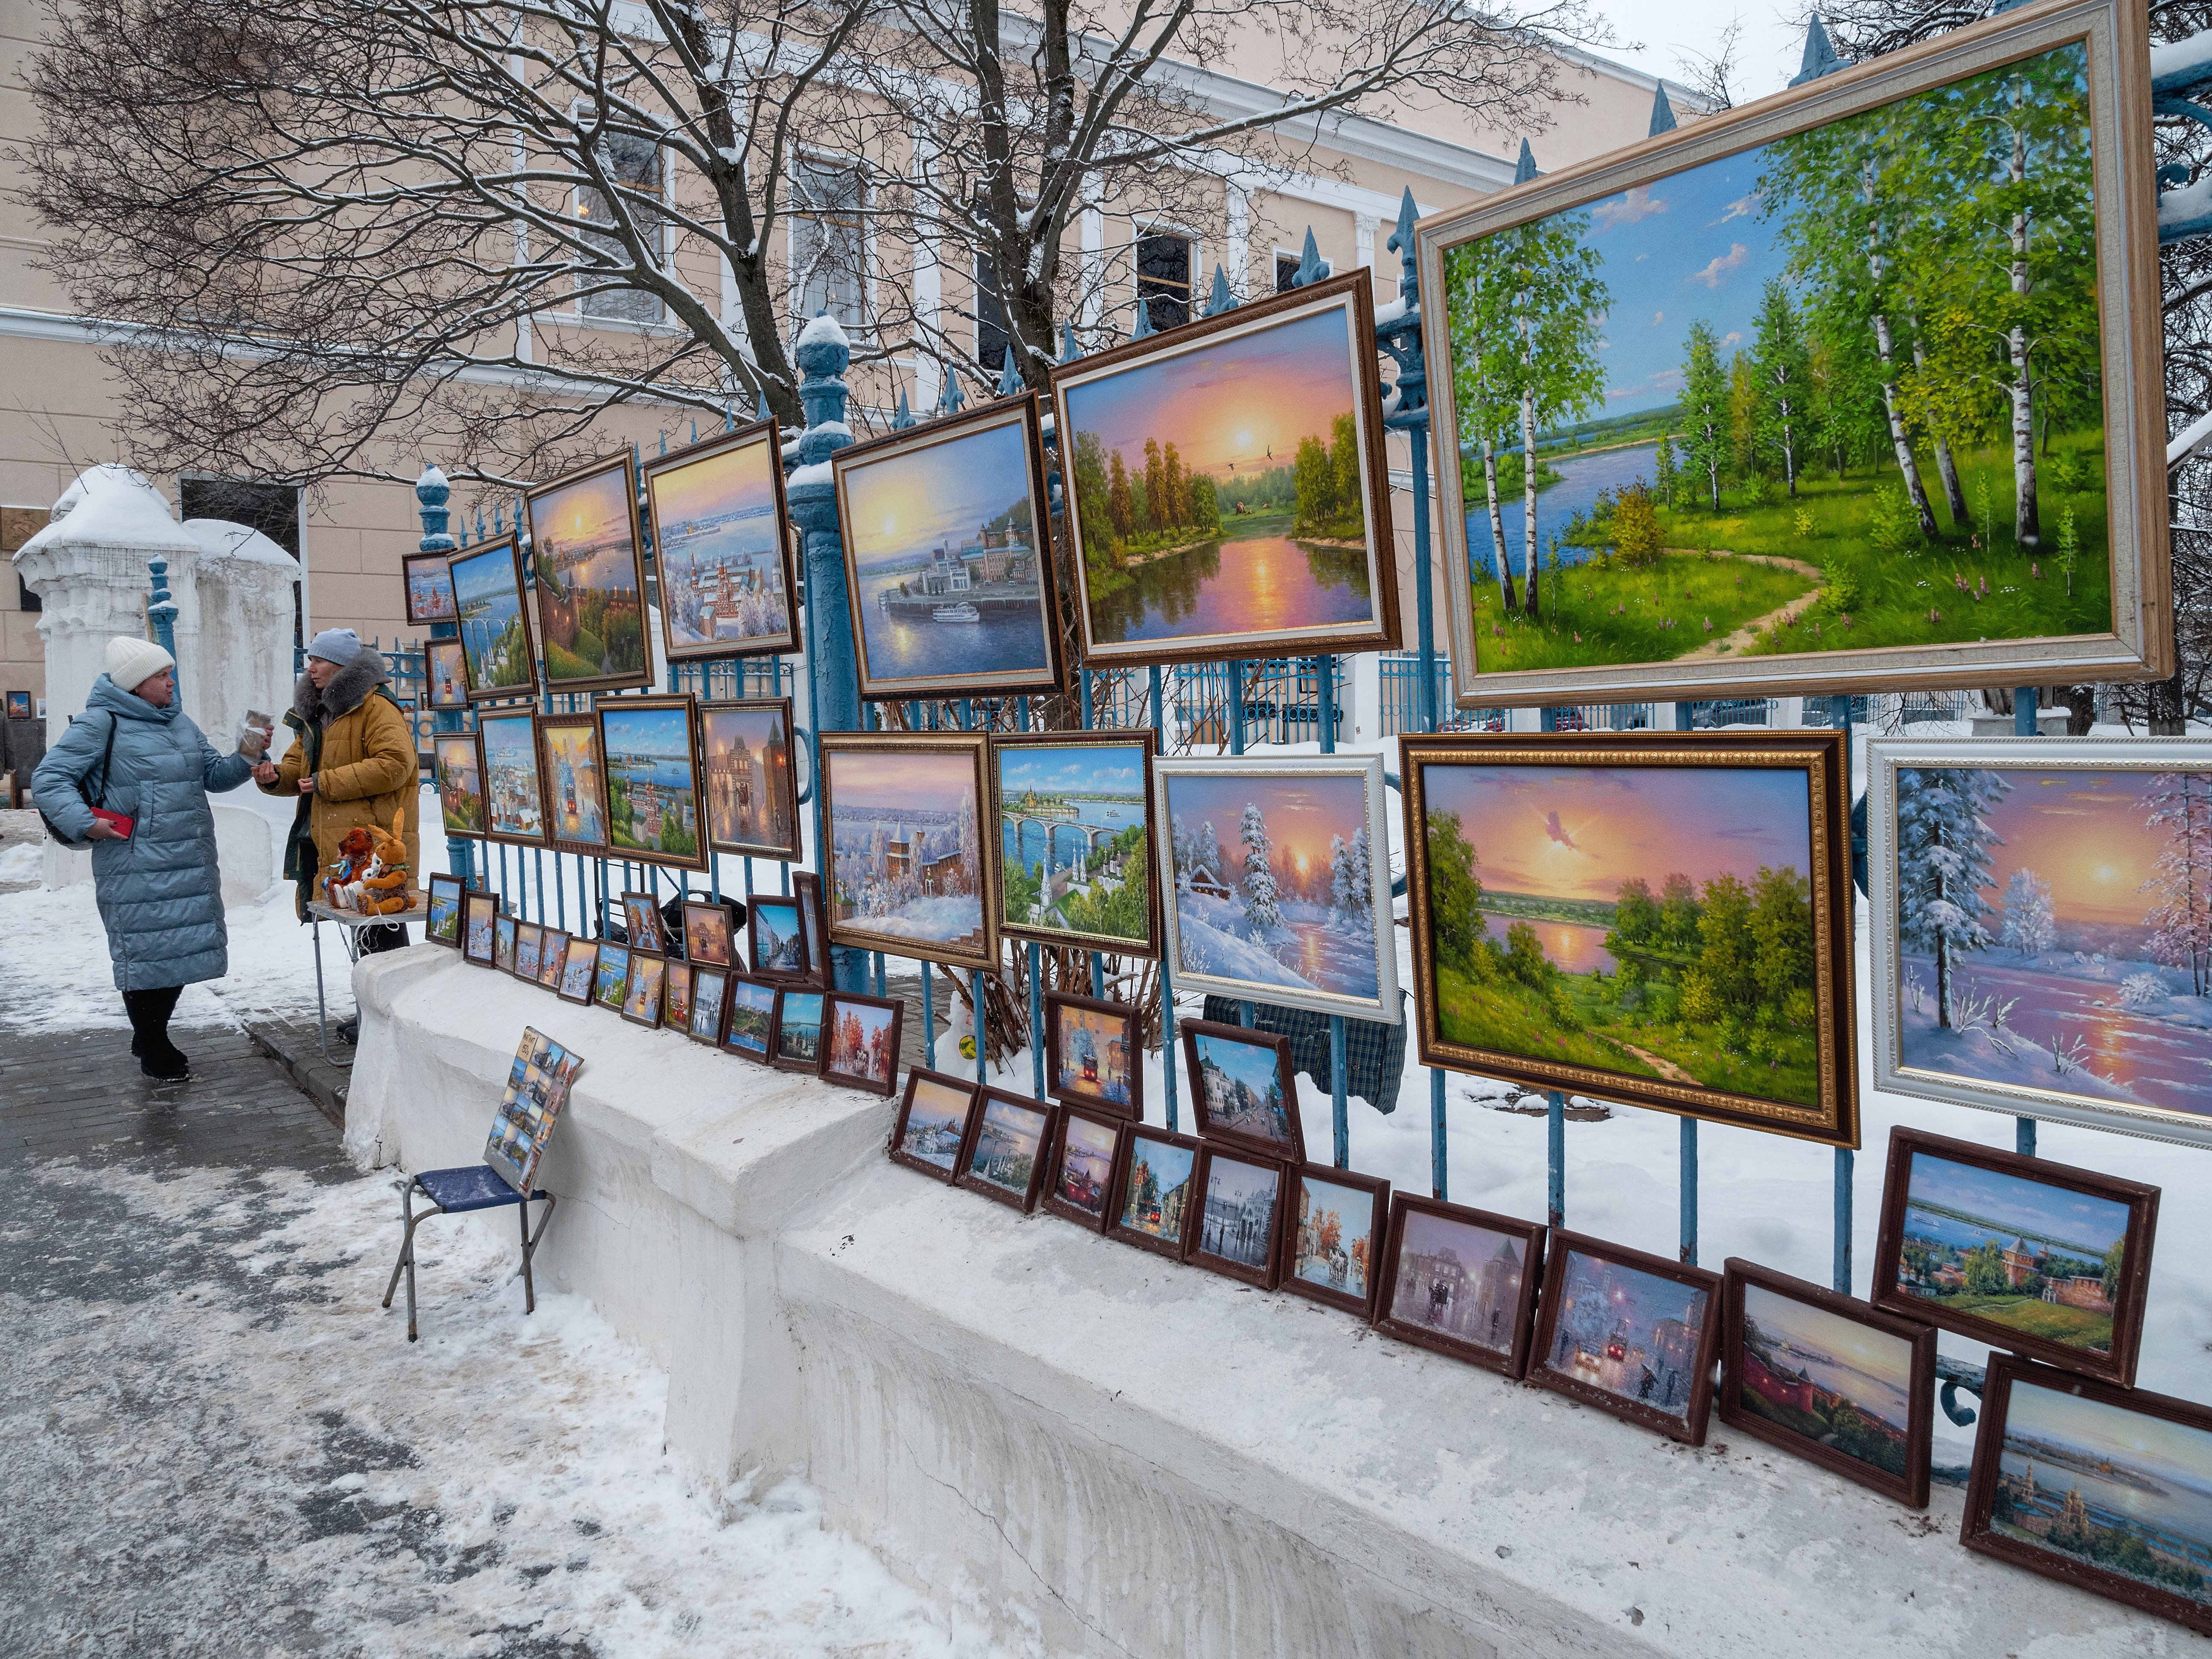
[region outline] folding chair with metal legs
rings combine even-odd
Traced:
[[[433,1215],[460,1213],[510,1205],[517,1206],[521,1241],[521,1271],[526,1290],[526,1314],[534,1312],[534,1284],[531,1261],[556,1203],[554,1195],[539,1188],[526,1197],[507,1184],[489,1164],[418,1173],[402,1187],[404,1230],[402,1248],[381,1306],[389,1309],[403,1272],[407,1284],[408,1340],[417,1341],[416,1294],[413,1242],[416,1227]],[[529,1224],[528,1203],[540,1200],[545,1205],[534,1235]],[[432,1207],[418,1214],[411,1210],[412,1194],[419,1188],[431,1202]]]

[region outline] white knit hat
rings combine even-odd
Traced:
[[[105,663],[107,677],[119,690],[132,690],[145,681],[175,665],[170,653],[155,643],[129,636],[112,637],[106,648]]]

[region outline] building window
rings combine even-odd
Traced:
[[[179,479],[180,516],[183,520],[213,519],[241,524],[256,530],[298,561],[301,558],[300,490],[294,486],[220,477],[186,476]],[[305,643],[300,582],[294,581],[295,647]]]
[[[994,264],[990,254],[979,252],[975,257],[975,288],[976,353],[978,363],[989,371],[1003,370],[1008,339],[1006,310],[996,278]]]
[[[826,312],[844,325],[858,328],[864,321],[864,264],[866,243],[861,217],[863,201],[860,177],[854,166],[801,159],[794,165],[793,212],[790,220],[791,262],[802,320]]]
[[[602,165],[625,192],[626,205],[652,258],[663,258],[664,224],[659,212],[636,200],[640,195],[655,202],[663,199],[662,162],[659,147],[649,138],[636,135],[611,134],[603,138],[599,149]],[[664,319],[664,308],[658,296],[637,289],[613,289],[583,294],[579,310],[587,317],[637,323],[657,323]],[[586,225],[613,226],[615,217],[608,198],[595,187],[585,186],[577,191],[575,216]],[[603,246],[617,268],[629,264],[628,252],[613,235],[586,237],[596,246]],[[591,275],[580,275],[580,283],[594,281]]]
[[[1301,258],[1278,253],[1275,257],[1275,291],[1279,294],[1294,291],[1296,277],[1302,263]]]
[[[0,556],[11,556],[19,550],[36,532],[51,520],[49,510],[26,507],[0,507]],[[35,613],[42,611],[42,600],[18,574],[19,607],[21,611]]]
[[[1136,245],[1137,296],[1149,309],[1151,324],[1155,330],[1165,330],[1189,321],[1191,314],[1193,247],[1189,239],[1164,232],[1140,235]]]

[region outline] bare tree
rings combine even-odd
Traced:
[[[1745,27],[1740,14],[1722,28],[1711,53],[1688,50],[1677,52],[1677,61],[1688,87],[1705,109],[1715,112],[1735,107],[1735,87],[1742,74],[1741,39]]]

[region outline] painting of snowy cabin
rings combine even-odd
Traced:
[[[1168,930],[1178,988],[1397,1024],[1401,1017],[1390,915],[1380,757],[1328,757],[1292,760],[1174,759],[1156,763],[1157,821],[1167,828],[1158,838]]]
[[[978,810],[984,782],[982,738],[893,738],[866,734],[824,734],[822,742],[823,784],[833,862],[828,923],[831,940],[964,967],[989,969],[996,964],[997,931],[984,900],[991,872],[989,840],[981,833]]]

